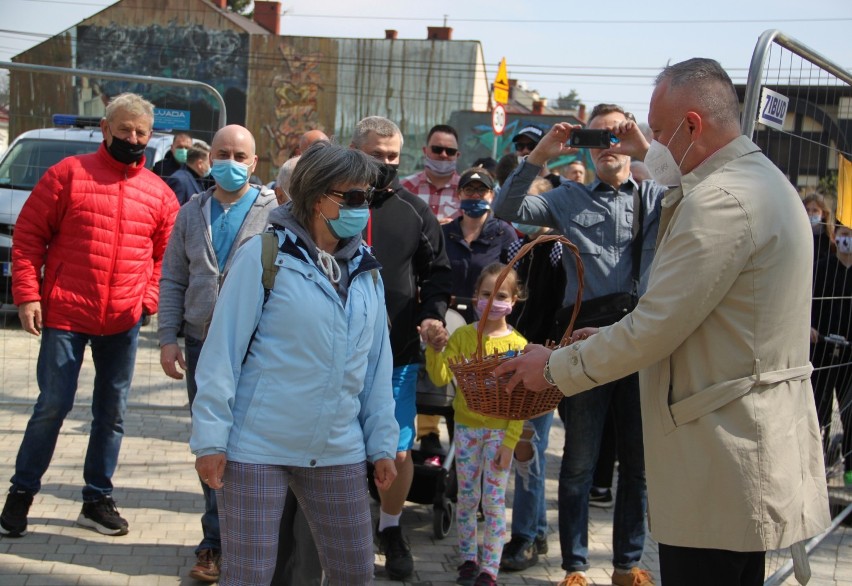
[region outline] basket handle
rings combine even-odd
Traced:
[[[567,238],[561,235],[550,234],[552,235],[541,235],[521,247],[515,256],[502,270],[497,277],[494,288],[485,306],[482,316],[479,320],[477,330],[477,344],[475,358],[479,360],[483,358],[483,347],[482,338],[484,331],[486,319],[495,299],[497,293],[514,265],[535,246],[549,242],[558,241],[573,254],[576,260],[577,278],[578,283],[576,299],[569,324],[558,346],[559,347],[568,345],[575,321],[579,313],[583,291],[584,281],[584,267],[577,247]]]

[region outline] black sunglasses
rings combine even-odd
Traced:
[[[515,147],[516,151],[527,150],[532,151],[535,147],[537,143],[528,142],[524,141],[520,141],[515,143]]]
[[[455,156],[458,152],[457,148],[446,147],[434,145],[429,147],[433,154],[439,155],[445,152],[449,156]]]
[[[345,192],[329,189],[328,192],[329,193],[345,200],[343,204],[336,203],[342,207],[344,205],[348,207],[362,207],[371,203],[373,197],[374,189],[370,187],[366,189],[351,189]]]

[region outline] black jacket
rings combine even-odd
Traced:
[[[550,256],[553,249],[561,244],[557,242],[549,242],[535,247],[522,258],[516,268],[521,283],[526,293],[526,299],[517,303],[507,320],[531,343],[544,344],[551,336],[557,311],[561,308],[566,282],[566,275],[564,265],[561,261],[552,264]],[[530,243],[530,237],[524,236],[522,244]],[[568,251],[563,250],[563,255]]]
[[[516,231],[507,223],[492,216],[488,218],[483,226],[480,234],[471,244],[465,240],[461,226],[462,216],[442,226],[452,271],[452,292],[458,302],[464,302],[466,307],[456,306],[459,311],[469,324],[479,319],[475,312],[475,302],[470,301],[475,292],[476,282],[484,268],[495,262],[508,263],[508,250],[511,244],[518,240]]]
[[[811,324],[822,336],[833,335],[840,336],[852,342],[852,268],[848,269],[840,263],[835,255],[831,254],[817,263],[814,268],[812,312]],[[817,367],[846,362],[852,357],[852,347],[842,346],[824,342],[817,342],[812,348],[812,363]]]
[[[394,182],[395,193],[378,208],[372,210],[371,221],[364,233],[365,240],[373,247],[373,253],[382,266],[381,272],[385,287],[386,302],[391,325],[390,339],[394,357],[394,367],[419,362],[420,340],[417,328],[424,318],[433,318],[443,321],[449,303],[452,279],[450,266],[440,225],[428,205],[418,197],[401,187]]]
[[[182,167],[182,164],[175,159],[171,149],[166,154],[163,159],[155,163],[152,168],[152,172],[162,178],[170,176]]]

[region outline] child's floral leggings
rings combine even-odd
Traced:
[[[483,551],[479,564],[481,570],[497,576],[504,542],[505,524],[505,495],[510,469],[501,470],[496,467],[495,462],[498,450],[504,441],[505,430],[474,428],[458,424],[455,428],[456,466],[458,481],[457,525],[460,560],[477,562],[477,511],[481,498],[485,524],[485,533],[483,537]]]

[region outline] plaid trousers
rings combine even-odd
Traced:
[[[280,523],[288,486],[292,489],[309,523],[328,584],[361,586],[373,583],[374,559],[371,523],[365,461],[356,464],[310,468],[239,463],[229,461],[226,465],[222,489],[216,491],[219,507],[222,548],[222,562],[220,586],[254,586],[270,583],[275,571]]]

